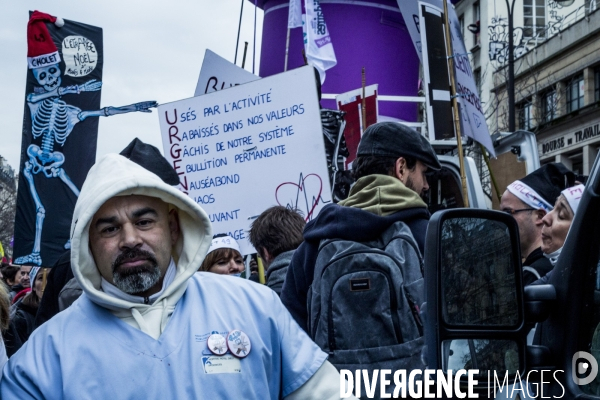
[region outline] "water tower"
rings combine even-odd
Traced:
[[[366,84],[379,84],[379,96],[418,96],[419,60],[399,9],[396,0],[371,0],[367,1],[343,0],[321,0],[320,4],[328,27],[337,59],[337,65],[326,72],[326,80],[322,88],[322,95],[343,93],[360,87],[362,66],[366,68]],[[264,16],[259,75],[265,77],[282,72],[284,68],[288,12],[288,0],[257,0],[257,6],[264,10]],[[379,100],[379,115],[396,118],[404,121],[413,122],[417,121],[418,108],[416,103],[383,101]],[[288,70],[304,65],[303,50],[302,28],[295,28],[291,31],[288,66]],[[323,107],[336,109],[335,101],[324,98],[321,103]]]

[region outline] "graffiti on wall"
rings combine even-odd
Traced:
[[[544,29],[539,31],[533,29],[533,36],[525,36],[525,27],[516,25],[513,29],[514,58],[517,59],[531,49],[546,39],[555,35],[572,23],[584,17],[585,11],[584,0],[575,0],[574,4],[568,6],[564,6],[553,0],[546,0],[545,9],[545,22]],[[493,15],[488,26],[489,42],[489,59],[502,65],[508,62],[508,20],[507,16]]]
[[[548,30],[548,35],[551,36],[559,32],[563,24],[564,17],[560,11],[563,7],[562,5],[552,0],[549,0],[547,5],[548,9],[548,22],[547,26]]]
[[[495,16],[491,18],[491,23],[488,27],[489,47],[489,56],[490,60],[495,61],[502,65],[508,62],[508,47],[509,41],[508,19],[505,17],[499,16]],[[526,53],[530,47],[528,45],[532,38],[528,40],[524,35],[524,27],[515,27],[513,30],[513,35],[514,57],[515,59]]]

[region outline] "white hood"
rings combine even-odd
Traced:
[[[212,235],[211,225],[207,215],[193,200],[177,189],[165,183],[156,175],[124,157],[117,154],[109,154],[100,159],[90,170],[82,188],[76,204],[71,229],[71,264],[74,275],[88,297],[95,303],[110,310],[121,319],[157,339],[162,332],[176,304],[185,291],[188,279],[197,271],[203,260],[211,243]],[[181,235],[174,248],[172,256],[176,265],[176,273],[172,282],[152,304],[139,304],[111,296],[101,290],[101,276],[97,268],[89,247],[89,227],[95,213],[108,200],[113,197],[133,194],[159,198],[178,210]]]

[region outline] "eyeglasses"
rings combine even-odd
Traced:
[[[502,212],[503,212],[513,215],[520,212],[529,211],[533,211],[537,209],[531,208],[527,208],[525,209],[519,209],[515,210],[509,209],[503,209]]]

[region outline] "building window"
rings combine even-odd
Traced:
[[[523,35],[526,37],[537,37],[541,38],[545,37],[545,0],[523,0],[524,10],[524,28]]]
[[[461,15],[459,18],[459,22],[460,32],[463,39],[464,42],[465,35],[464,28],[465,30],[464,19],[464,15]]]
[[[574,78],[568,83],[567,88],[567,112],[572,112],[579,109],[583,107],[584,103],[584,84],[583,73]]]
[[[580,175],[584,173],[583,170],[583,153],[576,153],[578,154],[569,155],[572,164],[571,169],[574,173]]]
[[[596,102],[600,101],[600,67],[596,67],[594,71],[595,81],[595,97],[594,97]]]
[[[532,122],[532,103],[530,100],[520,104],[518,107],[519,128],[523,130],[530,130],[533,125]]]
[[[548,91],[543,95],[542,100],[542,118],[543,122],[548,122],[556,118],[557,114],[557,97],[556,92],[553,88],[552,90]]]
[[[474,79],[479,97],[481,98],[481,69],[479,68],[474,71]]]

